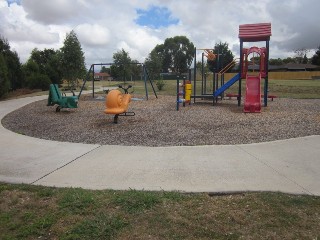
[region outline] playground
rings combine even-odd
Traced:
[[[92,64],[82,85],[79,95],[68,96],[61,94],[58,85],[51,84],[47,104],[43,101],[32,103],[7,115],[2,122],[5,127],[13,131],[24,135],[51,140],[80,143],[109,145],[148,146],[181,146],[246,144],[286,139],[314,135],[319,135],[320,125],[319,117],[320,107],[320,99],[290,99],[270,94],[274,89],[268,75],[269,44],[271,33],[271,24],[267,23],[239,25],[240,53],[239,72],[234,74],[227,80],[224,75],[226,71],[236,64],[235,59],[218,73],[213,73],[213,85],[210,91],[206,92],[206,84],[203,71],[201,83],[197,80],[196,65],[196,47],[194,58],[194,71],[189,70],[188,76],[177,76],[175,96],[157,94],[144,63],[137,63],[142,69],[141,81],[146,95],[139,94],[136,87],[132,92],[130,83],[120,85],[118,90],[92,91],[92,95],[81,95],[82,91],[88,88],[87,82],[97,66],[102,65],[112,65],[112,63],[100,64]],[[250,54],[255,54],[259,55],[258,71],[250,72],[248,67],[249,63],[248,59]],[[265,47],[256,47],[244,48],[245,42],[265,42]],[[204,55],[209,59],[213,60],[217,56],[210,50],[204,49],[205,54],[202,54],[202,64]],[[92,78],[92,89],[95,89],[95,82]],[[150,86],[154,95],[150,94]],[[188,82],[180,80],[187,78]],[[319,90],[315,90],[316,97]]]
[[[211,101],[202,101],[190,106],[182,107],[177,112],[175,108],[175,96],[159,95],[158,99],[152,97],[147,101],[134,100],[130,103],[129,110],[135,112],[136,116],[128,117],[119,117],[118,124],[113,124],[113,116],[104,113],[105,101],[93,100],[91,95],[83,95],[79,102],[79,107],[75,109],[65,109],[57,113],[54,107],[46,107],[46,100],[35,102],[8,114],[2,121],[4,127],[21,134],[38,138],[69,142],[88,143],[94,143],[106,145],[153,146],[180,146],[241,144],[262,142],[320,134],[320,99],[301,99],[279,98],[269,102],[268,107],[264,107],[262,113],[256,114],[249,114],[243,113],[243,108],[237,106],[237,100],[227,98],[213,106]]]

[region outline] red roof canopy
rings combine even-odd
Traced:
[[[239,37],[241,41],[246,42],[268,41],[270,40],[271,32],[271,23],[259,23],[255,24],[247,24],[239,25]]]

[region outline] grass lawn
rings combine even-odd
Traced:
[[[174,192],[112,191],[92,191],[80,189],[64,188],[54,188],[35,186],[2,184],[0,186],[0,239],[240,239],[320,239],[320,197],[308,196],[300,196],[277,193],[248,193],[218,196],[205,194],[186,194]]]
[[[284,98],[298,98],[302,99],[313,98],[320,98],[320,80],[277,80],[269,79],[269,94]],[[164,80],[165,85],[163,91],[158,91],[156,85],[154,84],[157,94],[162,95],[176,95],[176,84],[177,84],[175,80]],[[134,94],[145,94],[144,82],[140,81],[133,82],[127,82],[127,84],[132,84],[133,86],[132,90]],[[95,89],[99,86],[116,86],[124,82],[95,82]],[[233,86],[226,91],[226,93],[238,93],[238,81]],[[201,91],[201,81],[197,81],[197,87],[198,95]],[[152,88],[148,82],[148,93],[151,97],[153,95]],[[245,82],[245,78],[242,81],[242,93],[245,93],[245,89],[246,85]],[[207,87],[208,93],[212,92],[208,89],[212,88],[212,84],[208,81]],[[88,89],[92,89],[92,81],[86,84]],[[262,78],[261,85],[261,89],[263,93],[264,80]]]
[[[284,98],[293,98],[308,99],[320,98],[320,80],[275,80],[269,79],[269,94]],[[48,94],[48,91],[30,90],[26,89],[22,89],[9,93],[6,98],[7,99],[18,98],[28,96],[35,96],[39,95]],[[176,84],[177,86],[176,80],[164,80],[165,85],[163,90],[159,91],[156,86],[156,81],[154,81],[154,87],[158,95],[176,95]],[[145,89],[144,82],[140,80],[131,82],[127,81],[125,84],[127,85],[131,84],[133,87],[129,91],[130,93],[140,95],[145,95]],[[102,87],[116,87],[120,84],[124,84],[125,83],[120,81],[94,81],[95,89]],[[226,89],[226,93],[238,93],[238,82],[237,82],[227,90]],[[147,83],[148,95],[153,97],[154,95],[152,88],[149,82]],[[87,81],[85,88],[85,90],[92,90],[92,81]],[[201,81],[197,81],[197,94],[200,94],[201,90]],[[207,84],[208,93],[211,93],[212,84],[209,80]],[[242,93],[245,93],[245,78],[242,81]],[[264,81],[262,80],[261,85],[261,89],[263,92]],[[79,91],[80,87],[76,90]],[[79,85],[82,86],[82,83]]]

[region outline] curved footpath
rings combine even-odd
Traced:
[[[277,191],[298,194],[320,195],[320,136],[313,136],[263,143],[243,145],[227,145],[180,147],[146,147],[99,145],[50,141],[30,137],[11,132],[0,125],[0,182],[18,183],[62,187],[81,187],[87,189],[110,189],[121,190],[134,189],[197,192],[225,193],[247,191]],[[32,102],[48,98],[45,96],[37,96],[5,101],[0,102],[0,119],[10,112]]]

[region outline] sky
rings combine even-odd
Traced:
[[[130,58],[143,62],[154,47],[158,44],[162,44],[166,38],[183,35],[187,37],[197,48],[213,48],[216,43],[227,42],[234,55],[239,57],[239,42],[238,33],[240,24],[263,23],[271,23],[272,29],[272,34],[270,42],[270,58],[285,58],[294,56],[294,50],[301,49],[309,49],[308,57],[312,56],[320,44],[320,19],[319,14],[320,0],[196,0],[53,0],[0,0],[0,36],[8,40],[12,50],[17,52],[22,63],[28,60],[31,52],[35,47],[39,50],[61,48],[67,33],[73,30],[75,31],[81,44],[87,66],[96,63],[108,63],[113,61],[112,57],[114,53],[122,49],[129,52]],[[265,43],[251,43],[246,46],[265,46]]]

